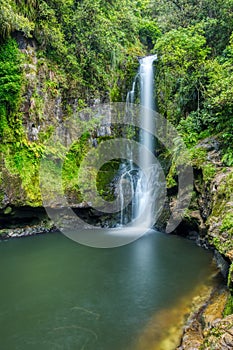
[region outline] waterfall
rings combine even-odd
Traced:
[[[154,86],[153,63],[158,57],[155,55],[139,59],[140,65],[139,70],[133,82],[131,91],[128,92],[126,101],[127,105],[135,102],[135,95],[137,84],[140,89],[139,97],[140,95],[141,117],[141,129],[139,133],[139,138],[138,142],[143,146],[139,155],[140,162],[142,169],[134,165],[130,151],[128,151],[128,157],[129,161],[122,164],[120,170],[119,192],[120,192],[121,209],[120,224],[121,226],[129,222],[136,226],[141,226],[149,228],[153,225],[156,209],[156,196],[160,178],[159,173],[153,157],[154,149],[154,121],[153,112],[155,105],[153,95]],[[126,200],[131,196],[131,205],[125,206]],[[149,129],[151,132],[144,131]]]
[[[127,104],[131,103],[135,103],[135,94],[136,84],[139,76],[139,72],[135,77],[132,85],[132,89],[127,93],[126,102]]]
[[[152,135],[154,135],[154,127],[155,129],[153,113],[155,106],[153,94],[154,86],[153,63],[158,56],[154,55],[152,56],[148,56],[141,59],[140,62],[139,74],[140,78],[140,103],[143,107],[141,115],[141,122],[142,128],[140,133],[139,142],[149,149],[152,153],[154,150],[154,144]],[[150,157],[148,158],[149,153],[147,152],[146,154],[142,154],[141,157],[142,157],[144,166],[146,167],[150,166],[152,162]],[[144,129],[150,130],[151,134],[147,133]]]

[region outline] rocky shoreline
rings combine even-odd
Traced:
[[[199,296],[193,299],[191,311],[187,319],[183,328],[183,332],[180,345],[175,350],[195,350],[199,349],[214,350],[230,350],[233,346],[233,315],[223,316],[230,293],[227,287],[219,281],[219,282],[211,287],[204,289],[200,292]],[[216,279],[221,279],[221,276],[216,275]]]
[[[52,221],[47,218],[46,211],[41,207],[35,208],[27,206],[21,207],[8,206],[5,208],[0,210],[0,223],[1,221],[0,230],[0,240],[6,240],[12,238],[20,238],[42,234],[56,231],[56,228]]]
[[[0,240],[7,240],[13,238],[22,238],[32,236],[49,233],[53,232],[57,232],[57,230],[56,228],[52,223],[50,228],[41,225],[37,225],[30,227],[21,228],[15,229],[6,229],[0,230]]]

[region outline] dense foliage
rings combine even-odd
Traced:
[[[13,116],[13,113],[17,111],[22,83],[22,73],[20,67],[20,56],[15,40],[10,40],[0,47],[0,112],[1,116],[0,129],[0,138],[9,140],[8,141],[13,141],[12,129],[13,130],[17,131],[19,126],[19,119],[17,116]]]
[[[15,153],[17,161],[25,162],[25,157],[30,159],[34,165],[44,155],[43,143],[50,133],[54,124],[53,110],[59,101],[62,118],[97,101],[124,101],[137,67],[137,56],[156,52],[158,56],[156,75],[157,82],[156,89],[159,112],[176,125],[186,144],[191,148],[200,140],[215,133],[223,146],[223,160],[227,166],[233,164],[232,144],[233,140],[232,129],[233,100],[232,96],[233,30],[233,0],[135,0],[111,1],[99,0],[95,1],[87,0],[78,1],[72,0],[0,0],[0,33],[1,37],[0,62],[0,135],[4,152],[10,156]],[[30,123],[42,124],[39,140],[31,142],[28,131],[24,127]],[[17,47],[18,34],[27,41],[22,54]],[[31,39],[36,47],[36,55],[27,48]],[[36,70],[36,82],[33,78]]]
[[[0,56],[0,122],[1,154],[4,174],[0,174],[0,187],[6,188],[6,184],[4,179],[8,178],[11,183],[17,185],[21,183],[23,191],[26,195],[27,203],[37,205],[41,203],[38,176],[39,165],[45,151],[44,143],[51,133],[56,123],[61,121],[75,112],[98,101],[119,101],[124,100],[138,65],[137,57],[145,54],[153,47],[160,32],[148,9],[149,1],[123,0],[111,1],[99,0],[95,1],[87,0],[78,1],[74,0],[0,0],[0,39],[1,43]],[[64,184],[69,189],[76,189],[76,184],[71,181],[77,173],[67,171],[74,168],[77,156],[72,150],[65,163],[64,178]],[[34,140],[31,133],[33,125],[41,127],[38,139]],[[80,151],[83,142],[75,148]]]
[[[224,148],[223,159],[227,165],[233,165],[232,146],[233,139],[232,128],[232,82],[233,16],[233,0],[224,1],[204,0],[166,1],[160,0],[151,2],[153,14],[163,34],[157,41],[154,49],[159,53],[159,59],[157,67],[157,95],[160,112],[177,126],[187,145],[195,145],[198,140],[211,135],[217,135]]]
[[[17,30],[22,32],[27,37],[32,37],[36,40],[39,49],[49,58],[64,68],[69,79],[75,87],[73,94],[78,93],[84,100],[88,100],[92,97],[98,97],[110,94],[113,99],[119,98],[120,92],[118,86],[123,79],[122,70],[132,77],[132,64],[135,68],[137,64],[136,56],[146,52],[145,48],[153,46],[159,33],[157,25],[146,14],[145,5],[148,1],[140,2],[135,0],[111,1],[99,0],[95,1],[85,0],[81,1],[69,0],[51,0],[47,1],[39,0],[22,0],[12,1],[1,0],[0,15],[0,30],[2,39],[6,38]]]

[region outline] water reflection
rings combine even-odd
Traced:
[[[186,240],[152,231],[132,244],[118,248],[98,249],[82,246],[58,234],[34,237],[21,240],[13,240],[0,245],[1,282],[0,295],[0,308],[1,312],[0,325],[1,347],[5,349],[34,350],[53,350],[57,349],[86,350],[151,350],[158,332],[164,335],[168,329],[167,320],[170,320],[169,329],[180,321],[175,310],[185,309],[186,297],[190,302],[190,294],[200,282],[200,278],[205,281],[211,272],[211,255]]]

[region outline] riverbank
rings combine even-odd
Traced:
[[[1,240],[13,238],[20,238],[25,237],[52,232],[56,230],[54,223],[49,219],[44,208],[40,207],[28,207],[30,206],[20,207],[8,206],[5,208],[0,210],[0,223],[1,221],[0,230],[0,238]]]

